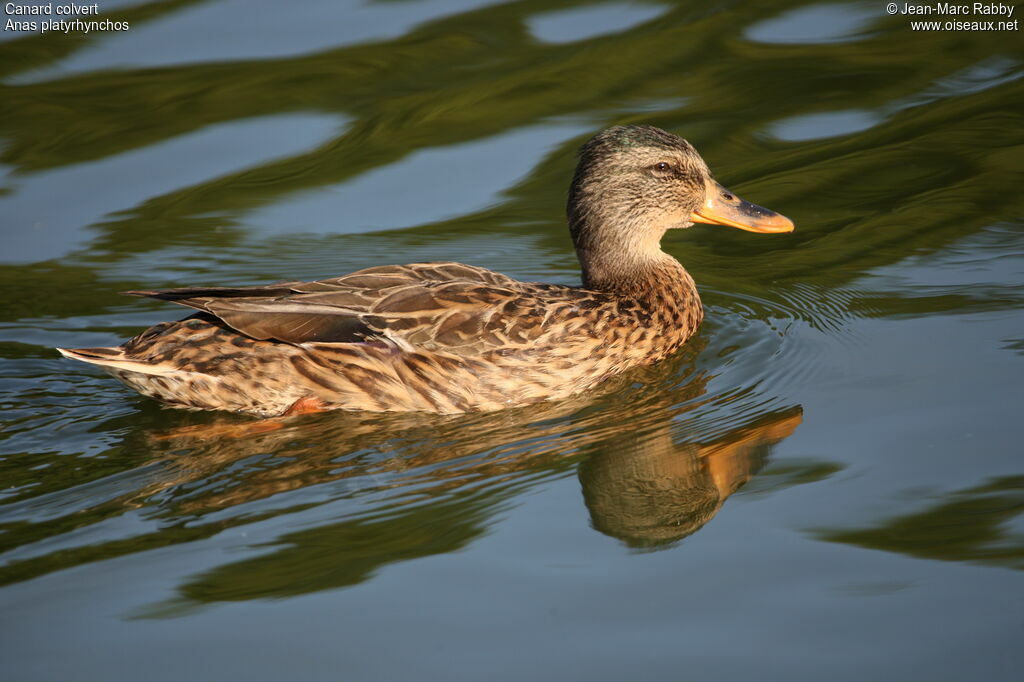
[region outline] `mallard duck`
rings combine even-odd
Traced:
[[[248,413],[266,417],[332,409],[453,413],[492,410],[570,396],[634,366],[655,363],[676,351],[697,329],[704,314],[694,281],[679,262],[661,250],[660,241],[667,230],[688,227],[697,222],[732,226],[753,232],[776,233],[793,231],[791,220],[740,199],[717,183],[693,146],[677,136],[652,126],[619,126],[602,131],[583,145],[568,197],[568,225],[582,270],[581,287],[519,281],[483,268],[451,262],[372,267],[332,279],[248,287],[181,288],[124,293],[176,302],[200,311],[182,320],[157,324],[119,347],[58,349],[64,356],[101,366],[131,388],[174,407]]]

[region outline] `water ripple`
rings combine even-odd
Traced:
[[[848,42],[864,38],[863,32],[880,14],[878,8],[872,4],[850,3],[825,3],[794,9],[772,18],[760,22],[747,28],[744,33],[747,39],[756,42],[772,44],[820,44]]]

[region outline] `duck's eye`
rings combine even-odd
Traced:
[[[664,162],[660,162],[654,165],[654,169],[660,172],[666,172],[670,170],[670,164]]]

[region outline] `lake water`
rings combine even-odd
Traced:
[[[551,679],[1020,680],[1024,672],[1024,45],[1021,31],[917,31],[879,2],[642,2],[423,0],[110,2],[99,2],[100,18],[128,22],[129,30],[82,33],[0,31],[0,421],[0,676],[5,680],[494,680]],[[593,132],[620,123],[651,123],[693,141],[725,186],[796,221],[791,235],[758,235],[704,225],[668,235],[663,246],[689,268],[702,291],[707,322],[679,355],[572,400],[493,414],[455,417],[329,413],[296,418],[275,430],[252,429],[250,418],[162,409],[91,367],[61,359],[52,347],[112,345],[181,312],[172,305],[117,296],[119,290],[207,284],[234,285],[334,276],[373,264],[460,260],[533,281],[579,282],[562,212],[577,147]]]

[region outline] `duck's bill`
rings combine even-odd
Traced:
[[[794,231],[794,223],[784,216],[762,207],[743,200],[714,181],[707,182],[705,203],[689,217],[692,222],[731,226],[748,231],[762,233],[782,233]]]

